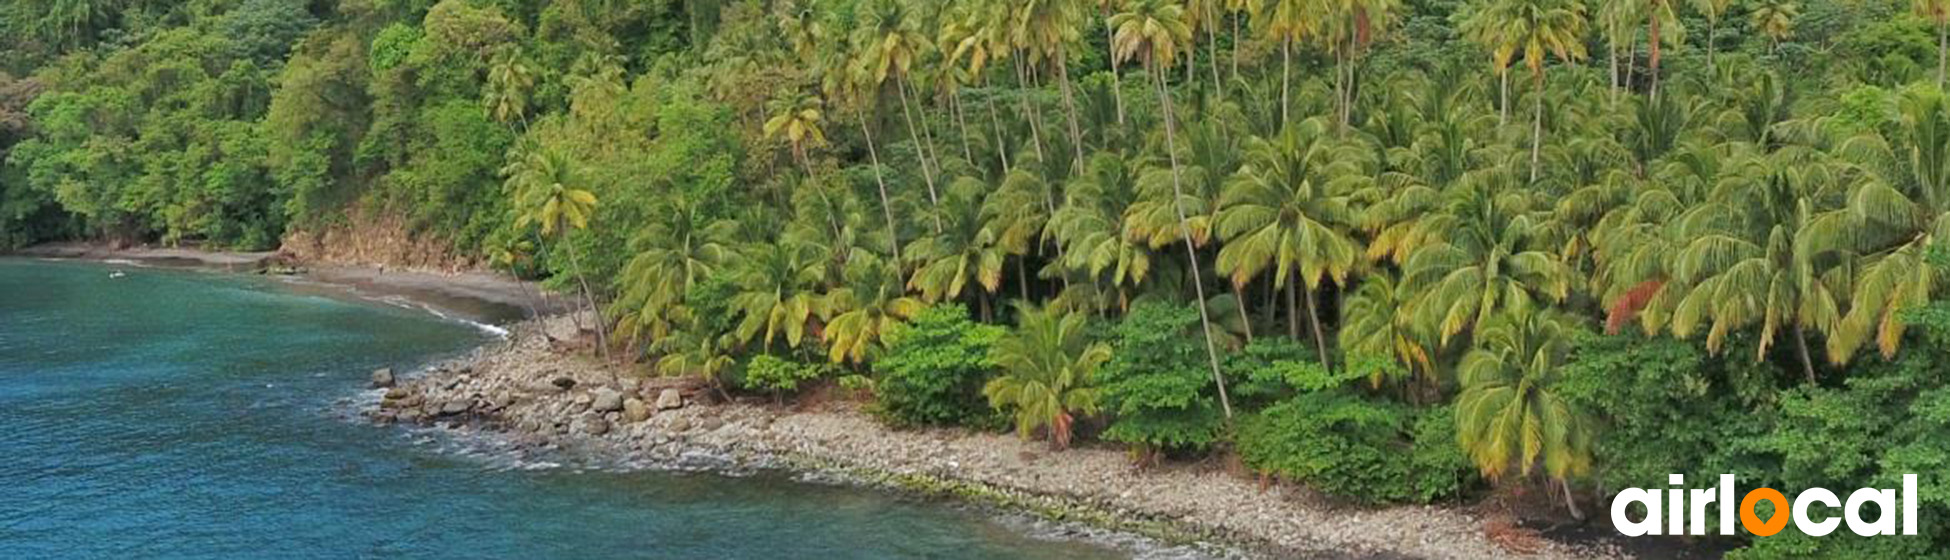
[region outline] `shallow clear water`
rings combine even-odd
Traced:
[[[363,557],[468,558],[1093,558],[1119,554],[1084,542],[1039,539],[992,515],[860,489],[802,484],[776,478],[498,468],[491,460],[443,453],[398,429],[376,427],[343,417],[346,399],[359,393],[369,370],[378,367],[408,368],[489,340],[481,330],[415,311],[324,297],[264,279],[186,271],[0,259],[0,558]]]

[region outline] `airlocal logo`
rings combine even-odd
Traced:
[[[1763,487],[1748,491],[1734,508],[1734,475],[1721,474],[1717,488],[1683,490],[1684,475],[1671,474],[1668,481],[1673,488],[1663,491],[1629,487],[1618,494],[1611,504],[1611,518],[1615,528],[1625,536],[1658,535],[1705,535],[1708,505],[1718,503],[1719,535],[1734,535],[1734,517],[1737,510],[1741,526],[1756,536],[1770,536],[1780,532],[1791,519],[1799,531],[1811,536],[1826,536],[1844,521],[1855,534],[1863,536],[1896,535],[1896,523],[1900,516],[1903,535],[1916,535],[1917,519],[1916,474],[1903,474],[1899,516],[1895,490],[1866,488],[1856,490],[1843,502],[1831,491],[1821,488],[1807,488],[1791,501],[1778,490]],[[1643,505],[1646,519],[1635,521],[1627,518],[1630,504]],[[1763,501],[1772,503],[1772,517],[1762,521],[1755,507]],[[1863,518],[1864,504],[1875,504],[1876,517],[1872,522]],[[1828,508],[1819,521],[1813,519],[1817,507]]]

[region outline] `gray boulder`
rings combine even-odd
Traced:
[[[659,410],[670,410],[684,407],[684,400],[682,395],[677,389],[671,388],[666,388],[661,391],[656,400],[656,408]]]
[[[594,393],[591,405],[592,410],[599,413],[616,412],[624,409],[624,398],[618,391],[605,387],[599,389]]]
[[[639,399],[631,398],[623,401],[623,416],[629,423],[641,422],[650,418],[651,412],[647,404]]]

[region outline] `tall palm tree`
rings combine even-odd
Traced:
[[[1190,29],[1183,23],[1182,6],[1166,0],[1131,0],[1126,3],[1127,10],[1113,19],[1113,25],[1117,30],[1113,47],[1115,57],[1122,60],[1138,59],[1154,82],[1158,94],[1167,141],[1166,152],[1172,171],[1173,205],[1191,271],[1190,281],[1193,285],[1201,314],[1201,321],[1210,366],[1226,416],[1230,420],[1232,412],[1219,365],[1209,310],[1207,309],[1199,260],[1184,213],[1182,180],[1177,157],[1176,134],[1167,75],[1180,45],[1190,40]]]
[[[1280,121],[1285,122],[1289,119],[1291,80],[1291,56],[1294,45],[1306,40],[1318,31],[1319,22],[1323,21],[1324,4],[1313,0],[1267,0],[1251,4],[1251,17],[1259,33],[1280,44],[1282,60],[1280,106]]]
[[[1457,436],[1465,452],[1489,479],[1498,479],[1514,470],[1527,477],[1540,466],[1545,474],[1559,481],[1574,516],[1582,518],[1569,489],[1568,477],[1584,475],[1591,467],[1590,452],[1594,437],[1586,416],[1558,394],[1559,371],[1570,351],[1570,333],[1576,328],[1573,320],[1546,310],[1518,309],[1495,317],[1486,325],[1475,348],[1465,355],[1458,370],[1463,388],[1456,401]]]
[[[1717,47],[1716,34],[1720,20],[1730,7],[1732,0],[1692,0],[1693,7],[1698,14],[1707,19],[1708,27],[1705,39],[1708,54],[1707,58],[1709,73],[1717,69],[1715,60]]]
[[[515,123],[519,122],[526,128],[527,118],[526,114],[530,101],[529,96],[535,85],[535,77],[530,67],[521,60],[519,49],[508,48],[498,55],[490,66],[486,82],[483,89],[484,103],[488,108],[490,117],[512,129]]]
[[[991,351],[992,359],[1004,373],[986,384],[984,393],[994,407],[1012,409],[1019,436],[1026,438],[1040,428],[1047,428],[1051,446],[1056,449],[1068,448],[1076,414],[1095,414],[1098,408],[1098,397],[1092,378],[1096,370],[1112,356],[1108,344],[1089,340],[1086,316],[1050,307],[1038,308],[1022,303],[1018,308],[1019,326],[997,341]]]
[[[1753,27],[1770,39],[1770,52],[1778,52],[1780,43],[1793,35],[1793,26],[1800,13],[1799,4],[1788,0],[1757,0],[1750,15]]]
[[[1013,36],[1017,38],[1018,46],[1025,52],[1032,67],[1040,66],[1045,61],[1053,62],[1057,73],[1057,79],[1065,108],[1069,133],[1074,153],[1073,168],[1080,173],[1084,162],[1083,145],[1067,62],[1069,46],[1079,41],[1080,28],[1086,15],[1080,0],[1020,0],[1016,5]]]
[[[578,253],[573,245],[563,244],[571,230],[586,229],[598,203],[596,196],[583,186],[568,157],[556,149],[536,149],[527,151],[526,157],[510,166],[507,186],[512,190],[518,212],[516,228],[538,227],[542,236],[555,238],[569,258],[574,276],[580,288],[585,307],[597,315],[596,324],[599,346],[606,357],[608,350],[607,326],[597,310],[594,295],[581,268]]]
[[[1927,19],[1936,26],[1938,32],[1939,62],[1937,72],[1937,87],[1945,87],[1946,68],[1947,60],[1950,60],[1950,0],[1913,0],[1912,4],[1913,10],[1916,14]]]
[[[902,105],[902,113],[927,185],[931,204],[940,204],[936,181],[937,169],[928,161],[928,144],[924,142],[913,117],[906,81],[920,59],[935,48],[928,35],[918,30],[921,23],[910,8],[897,0],[873,0],[864,6],[864,20],[855,33],[854,41],[861,47],[857,54],[866,79],[877,88],[890,81]]]
[[[1541,167],[1540,163],[1546,56],[1551,55],[1564,62],[1573,62],[1584,57],[1585,8],[1581,0],[1499,0],[1489,12],[1496,40],[1495,56],[1499,67],[1508,67],[1513,56],[1520,53],[1533,78],[1534,106],[1530,180],[1536,182]]]
[[[1314,303],[1325,279],[1344,286],[1363,251],[1350,234],[1355,218],[1347,194],[1352,189],[1346,183],[1361,180],[1368,151],[1357,145],[1336,143],[1327,132],[1329,125],[1318,118],[1290,126],[1274,140],[1250,139],[1246,166],[1226,185],[1216,218],[1216,233],[1226,241],[1217,258],[1217,271],[1230,275],[1235,286],[1244,286],[1264,271],[1272,272],[1273,286],[1289,290],[1289,334],[1299,338],[1299,318],[1292,291],[1302,286],[1306,290],[1305,305],[1319,359],[1331,369],[1332,362]]]

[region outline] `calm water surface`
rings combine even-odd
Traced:
[[[408,368],[491,340],[483,330],[416,311],[325,297],[262,279],[187,271],[0,259],[0,558],[410,557],[423,558],[1106,558],[1123,554],[1083,542],[1045,540],[992,515],[856,489],[800,484],[777,478],[509,469],[490,460],[443,453],[398,429],[373,427],[341,416],[373,367]]]

